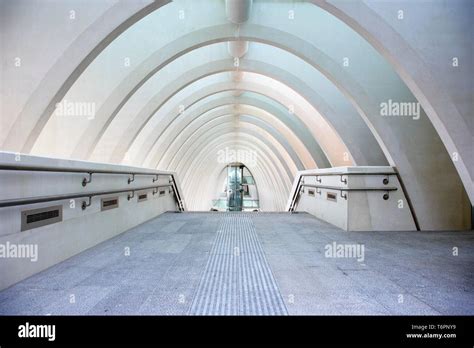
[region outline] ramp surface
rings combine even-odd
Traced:
[[[409,314],[426,315],[441,314],[473,315],[474,311],[474,232],[346,232],[319,220],[308,214],[268,213],[189,213],[166,213],[0,292],[0,314],[49,315],[61,314],[200,315],[284,315],[289,314],[348,315]],[[327,253],[328,249],[339,246],[363,247],[363,253]],[[45,257],[39,249],[39,257]]]

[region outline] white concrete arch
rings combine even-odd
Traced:
[[[258,151],[260,158],[273,168],[271,172],[273,176],[284,177],[288,177],[291,175],[290,170],[287,166],[287,164],[281,162],[281,157],[278,157],[277,154],[269,152],[272,148],[272,144],[268,145],[265,141],[260,140],[257,142],[251,141],[249,145],[253,150]],[[177,152],[170,164],[169,167],[175,170],[179,168],[187,168],[182,163],[187,162],[192,157],[191,153],[194,148],[199,147],[195,152],[201,156],[203,155],[204,151],[208,151],[208,148],[204,148],[210,143],[194,133],[189,139],[187,139],[181,148]],[[215,145],[214,140],[217,138],[228,137],[232,137],[232,132],[228,132],[229,129],[226,130],[226,134],[218,133],[223,131],[221,128],[212,132],[206,132],[214,137],[211,140]],[[238,139],[241,141],[248,140],[248,138]],[[233,141],[238,137],[234,134]],[[212,154],[217,157],[216,153]]]
[[[207,144],[208,152],[202,152],[199,161],[196,161],[197,168],[193,168],[196,174],[189,183],[189,191],[192,195],[192,199],[202,205],[208,205],[212,196],[205,197],[201,196],[206,192],[210,194],[215,183],[212,177],[212,172],[223,164],[215,162],[215,154],[222,148],[230,147],[236,150],[243,149],[247,151],[257,151],[260,159],[257,164],[253,169],[264,175],[257,175],[262,190],[268,192],[262,196],[262,201],[264,206],[271,210],[276,208],[279,202],[281,202],[286,194],[282,189],[281,183],[281,177],[275,174],[275,166],[265,151],[255,148],[253,144],[248,142],[244,139],[236,139],[234,134],[220,135],[219,143]],[[192,194],[193,190],[197,190],[196,194]],[[196,182],[200,184],[195,185]]]
[[[197,112],[205,112],[209,108],[220,106],[226,103],[234,103],[240,101],[234,97],[224,97],[221,101],[213,100],[205,104],[204,103],[207,96],[216,96],[219,91],[230,89],[240,91],[252,91],[276,100],[280,94],[268,90],[265,86],[261,84],[242,82],[238,84],[231,82],[217,85],[213,87],[211,91],[204,89],[202,95],[199,91],[199,96],[204,95],[203,98],[192,99],[192,103],[188,104],[177,101],[177,106],[182,104],[185,109],[184,113]],[[164,114],[162,119],[159,115],[163,122],[156,122],[154,126],[149,131],[149,135],[146,141],[142,142],[144,144],[134,152],[134,158],[138,158],[138,163],[148,165],[148,160],[142,162],[141,158],[148,154],[154,153],[153,148],[156,148],[156,142],[164,127],[170,122],[176,119],[180,114],[178,107],[172,107],[170,112]],[[299,110],[295,110],[294,114],[290,115],[285,110],[287,120],[291,117],[298,118],[300,128],[306,126],[305,131],[313,133],[312,142],[311,142],[314,147],[313,157],[320,167],[324,167],[329,165],[326,155],[315,140],[316,133],[310,129],[311,123],[300,123]],[[195,101],[202,101],[200,107],[193,108]],[[284,119],[284,113],[280,111],[278,115]],[[267,104],[263,105],[260,107],[267,107]]]
[[[400,166],[399,164],[399,169],[401,166],[402,170],[401,168],[402,172],[403,170],[404,165]],[[390,133],[390,130],[387,131]],[[424,124],[423,127],[425,127]],[[439,144],[438,143],[438,145],[439,145]],[[454,212],[453,211],[453,213],[454,213]]]
[[[463,182],[472,204],[474,200],[474,156],[472,156],[472,147],[474,143],[472,117],[472,83],[469,89],[469,80],[473,73],[471,64],[464,64],[457,71],[453,69],[453,59],[469,60],[469,51],[467,45],[449,49],[448,45],[460,45],[455,40],[443,41],[442,37],[469,33],[472,9],[472,3],[468,1],[434,1],[422,3],[403,3],[403,8],[415,7],[415,11],[422,14],[414,20],[409,18],[410,24],[403,28],[392,25],[394,18],[390,18],[390,11],[394,10],[395,3],[378,3],[372,0],[356,4],[348,2],[319,0],[313,0],[312,2],[330,13],[349,26],[371,44],[391,64],[422,106],[453,159],[454,164]],[[450,92],[462,95],[463,113],[459,111]],[[435,28],[430,26],[430,30],[418,30],[414,28],[428,28],[427,24],[435,18],[437,24],[442,20],[443,24]],[[425,43],[422,48],[416,46],[414,41],[421,42],[420,34],[424,40],[430,39],[430,44]],[[466,27],[454,33],[453,24]],[[444,62],[435,58],[444,56],[451,53]],[[446,88],[447,80],[451,84],[450,88]],[[407,40],[414,32],[416,36]],[[443,33],[436,32],[442,27]],[[410,28],[411,34],[405,28]],[[448,63],[451,58],[451,67]],[[441,71],[442,78],[438,77]],[[447,6],[451,11],[446,11]]]
[[[260,99],[255,93],[247,93],[247,96],[231,97],[223,96],[217,100],[204,104],[206,107],[204,112],[210,112],[216,108],[231,105],[241,105],[245,107],[250,107],[258,109],[262,113],[267,113],[273,116],[296,136],[298,142],[302,142],[305,150],[308,151],[315,163],[313,167],[318,167],[321,163],[315,164],[318,159],[318,154],[316,150],[319,146],[302,122],[296,117],[288,114],[287,110],[275,105],[269,104],[270,100],[262,95]],[[139,164],[144,163],[136,157],[146,156],[146,154],[153,155],[149,146],[141,145],[143,146],[136,146],[137,149],[134,153],[132,150],[134,146],[131,147],[130,154]],[[157,134],[161,131],[159,122],[150,134]],[[195,114],[197,110],[185,110],[185,113],[190,113]],[[159,138],[157,136],[152,146],[152,148]],[[216,93],[215,96],[224,94],[222,93]],[[181,137],[181,134],[177,134],[177,137]],[[162,155],[166,156],[166,152]]]
[[[215,146],[218,138],[223,141],[227,138],[234,141],[238,141],[248,142],[248,146],[256,151],[258,155],[263,159],[268,166],[272,168],[273,177],[278,178],[283,182],[282,189],[289,189],[292,181],[291,173],[292,169],[288,167],[287,163],[283,164],[283,157],[281,153],[274,150],[274,145],[269,143],[264,139],[256,138],[256,133],[251,130],[246,130],[239,132],[234,128],[224,125],[222,125],[213,130],[207,130],[207,133],[211,135],[213,140],[209,141],[202,141],[202,138],[197,141],[193,150],[185,152],[183,156],[177,158],[175,167],[169,167],[178,170],[183,171],[183,180],[184,182],[188,175],[193,175],[193,171],[189,169],[195,164],[200,163],[198,159],[209,151],[209,146]],[[214,161],[217,161],[217,153],[211,153],[214,157]],[[194,141],[190,138],[190,142]]]
[[[258,167],[253,169],[252,173],[259,191],[272,192],[275,184],[271,179],[269,181],[268,179],[262,182],[260,180],[264,178],[268,177],[268,172],[266,172],[265,168]],[[216,188],[209,184],[206,188],[202,190],[202,196],[206,198],[202,201],[195,202],[203,210],[209,210],[210,206],[209,202],[214,198],[215,198],[214,193]],[[264,197],[259,197],[260,203],[260,209],[263,211],[273,211],[277,210],[277,206],[274,197],[264,194]],[[222,182],[218,179],[221,177],[219,167],[217,167],[205,175],[209,178],[208,182]],[[234,148],[238,151],[239,150],[248,151],[248,148],[244,145],[234,144]]]
[[[133,132],[132,131],[132,133],[133,133]]]
[[[260,195],[263,210],[281,210],[281,204],[285,204],[285,196],[287,196],[289,191],[281,191],[284,186],[279,175],[274,176],[275,166],[271,159],[269,161],[266,153],[255,147],[252,142],[249,143],[245,142],[241,145],[237,146],[242,140],[231,139],[236,135],[230,134],[228,135],[222,135],[206,145],[206,151],[201,151],[202,157],[194,162],[199,168],[192,169],[196,174],[192,179],[200,180],[196,178],[204,178],[204,184],[207,179],[208,185],[201,188],[210,195],[206,197],[200,191],[197,196],[201,196],[204,200],[197,200],[203,204],[209,204],[212,193],[213,177],[209,174],[212,169],[219,168],[213,161],[209,161],[209,157],[215,157],[215,153],[219,150],[228,146],[232,146],[236,149],[240,148],[257,151],[259,158],[258,165],[253,169],[256,174],[256,178],[259,182],[261,192],[267,192]],[[190,190],[196,185],[191,184]],[[230,137],[230,140],[225,140],[226,137]],[[263,173],[260,168],[263,168]]]
[[[95,126],[91,128],[90,131],[85,134],[87,136],[85,137],[89,136],[90,133],[94,132],[94,129],[98,127]],[[230,61],[231,65],[232,68],[233,62],[234,61]],[[78,147],[81,149],[85,147],[83,146]],[[145,77],[149,78],[150,76],[148,75]],[[204,45],[204,44],[200,46],[198,47],[200,47]],[[260,40],[263,40],[261,37]],[[140,84],[141,86],[141,81]],[[207,44],[206,42],[205,44]],[[245,64],[245,61],[244,62]],[[99,127],[100,129],[100,126]]]
[[[348,114],[341,114],[340,121],[335,115],[331,117],[327,117],[331,122],[338,122],[337,130],[344,133],[342,137],[351,144],[356,143],[357,139],[365,139],[365,142],[358,142],[366,145],[366,148],[360,149],[354,149],[358,154],[361,163],[365,163],[368,161],[364,160],[365,153],[376,153],[376,151],[367,151],[370,149],[376,149],[377,147],[375,140],[371,142],[373,138],[367,130],[360,132],[359,129],[364,128],[363,122],[357,118],[353,119],[351,127],[347,127],[347,123],[351,120],[344,117],[355,116]],[[285,72],[281,68],[278,74],[273,71],[277,69],[275,66],[254,62],[250,65],[246,59],[239,68],[242,71],[263,71],[269,75],[280,76],[284,76]],[[307,91],[303,94],[308,94],[311,98],[310,100],[313,104],[318,103],[318,108],[323,107],[324,111],[333,114],[334,113],[329,106],[324,106],[324,101],[315,93],[309,88],[304,88],[301,92]],[[292,81],[292,87],[297,88],[305,85],[303,82],[286,74],[286,81]],[[382,163],[383,154],[380,152],[378,163]],[[232,62],[228,60],[229,69],[233,69]],[[119,156],[112,159],[117,162],[121,158]],[[353,132],[347,132],[348,128]],[[252,66],[247,69],[247,65]],[[358,119],[360,124],[356,122]],[[123,141],[118,142],[123,144]],[[355,148],[357,146],[351,146]]]
[[[336,115],[328,105],[324,106],[325,102],[308,88],[306,94],[311,99],[307,99],[313,104],[317,103],[318,109],[323,108],[326,113],[320,113],[324,118],[328,119],[330,124],[336,124],[336,131],[343,134],[340,135],[349,148],[349,152],[348,157],[350,158],[353,152],[358,154],[354,163],[363,164],[368,163],[386,164],[385,160],[381,151],[377,151],[377,145],[375,140],[361,120],[358,117],[352,120],[347,118],[356,116],[348,113],[338,118],[339,114]],[[270,65],[257,63],[251,65],[246,59],[239,68],[242,71],[264,71],[270,75],[272,75],[271,71],[277,68]],[[339,153],[336,157],[343,160],[336,161],[333,165],[347,165],[351,161],[345,161]],[[290,87],[297,88],[305,85],[302,82],[294,78]],[[316,128],[315,124],[316,120],[307,125],[311,128]],[[229,88],[236,88],[235,83],[229,82]],[[121,156],[113,157],[113,161],[119,161]],[[281,69],[279,77],[285,75]],[[187,106],[188,104],[181,102],[179,105]],[[148,153],[148,147],[145,151],[139,151],[143,153]],[[246,66],[258,65],[259,68],[254,66],[249,68]],[[123,144],[123,139],[117,143]],[[125,145],[121,151],[122,153],[125,149]],[[227,63],[231,66],[231,60]],[[218,86],[222,88],[228,88],[223,86]],[[358,119],[360,123],[354,122]],[[157,132],[150,132],[151,135]],[[241,84],[246,83],[242,80]],[[160,126],[157,125],[157,131]],[[211,65],[215,66],[215,62]],[[374,155],[366,155],[369,153]],[[350,127],[347,126],[350,122]]]
[[[330,5],[323,1],[316,1],[315,3],[319,6],[320,6],[326,9],[327,10],[331,10],[331,6],[333,6],[335,7],[334,3],[333,3]],[[342,19],[344,23],[353,24],[354,21],[353,20],[351,21],[350,19],[342,18]],[[344,17],[341,15],[335,11],[330,12],[337,16],[339,14],[339,17]],[[453,113],[444,113],[447,115],[451,115]],[[463,156],[463,158],[468,158],[471,156]],[[359,12],[364,12],[359,9],[361,8],[358,8]],[[378,25],[380,21],[379,21],[373,21],[376,22]],[[465,144],[470,145],[470,141]],[[466,137],[465,137],[461,137],[459,138],[466,139]],[[354,27],[357,29],[355,25],[352,25],[352,27]],[[339,7],[343,7],[339,4],[338,3]],[[468,136],[467,139],[470,139]],[[463,128],[465,127],[461,127],[461,129]],[[139,17],[138,15],[137,20]],[[371,11],[366,11],[369,12]]]
[[[328,12],[304,2],[291,4],[257,2],[247,23],[240,25],[238,35],[222,13],[223,3],[208,2],[201,13],[218,15],[204,19],[191,13],[188,22],[173,33],[156,40],[156,45],[144,45],[144,52],[133,52],[138,67],[160,49],[168,61],[160,60],[161,67],[154,62],[149,66],[160,71],[183,55],[213,43],[240,40],[263,43],[286,50],[322,73],[341,90],[370,128],[391,164],[397,166],[410,194],[423,229],[463,228],[465,222],[460,222],[459,213],[471,207],[466,200],[465,189],[470,195],[472,204],[472,142],[472,84],[467,84],[470,68],[463,64],[461,69],[454,70],[443,65],[442,60],[447,58],[446,48],[461,49],[455,44],[446,44],[429,33],[423,26],[448,3],[441,1],[428,8],[426,19],[413,23],[420,32],[420,37],[409,36],[406,28],[389,15],[394,5],[383,7],[374,1],[368,0],[359,6],[334,0],[314,2]],[[191,6],[190,2],[178,1],[148,15],[139,12],[151,3],[144,1],[141,7],[137,5],[134,18],[126,14],[129,29],[108,44],[105,40],[111,21],[105,21],[97,41],[77,40],[85,46],[78,48],[80,65],[84,60],[85,47],[108,47],[90,54],[80,76],[73,76],[70,69],[57,74],[55,81],[46,78],[43,87],[50,89],[41,103],[31,99],[31,104],[41,106],[34,110],[28,105],[28,117],[18,118],[19,113],[14,112],[1,136],[7,149],[31,149],[35,138],[54,135],[55,128],[44,129],[45,117],[50,117],[45,109],[64,98],[64,90],[73,91],[72,95],[81,95],[79,86],[88,86],[94,82],[94,69],[107,69],[105,57],[116,58],[121,48],[130,49],[126,39],[137,35],[138,28],[152,28],[153,19],[164,18],[181,6]],[[135,69],[133,77],[123,72],[110,80],[102,96],[103,106],[113,113],[122,110],[127,98],[137,86],[132,79],[142,83],[150,70],[139,71]],[[419,119],[412,122],[408,119],[380,117],[380,103],[389,99],[412,102],[417,101],[413,94],[419,99],[427,113],[422,110]],[[457,1],[444,24],[447,36],[466,26],[467,1]],[[101,8],[97,15],[75,32],[75,37],[92,23],[98,31],[101,23],[97,20],[108,8]],[[285,17],[289,6],[297,14],[299,23],[312,23],[312,30]],[[414,44],[425,39],[434,48],[436,58],[432,59],[426,46]],[[446,84],[446,90],[432,77],[438,70]],[[460,61],[469,61],[469,52],[461,50]],[[65,47],[69,37],[60,42],[62,46],[56,50],[56,58]],[[404,3],[407,9],[418,11],[417,4]],[[330,32],[334,34],[332,39],[325,35],[313,35],[318,29],[320,33]],[[341,60],[349,57],[352,64],[342,67]],[[462,87],[458,96],[453,96],[452,87]],[[261,51],[270,59],[272,48]],[[219,62],[219,56],[209,57],[208,62]],[[454,152],[458,156],[453,165],[450,155]],[[179,23],[178,19],[170,17],[169,24]],[[40,76],[46,75],[43,63]],[[6,22],[6,27],[14,27],[14,23]],[[11,47],[11,39],[7,39],[7,48]],[[304,91],[314,89],[309,84]],[[343,142],[347,139],[338,132]],[[57,67],[66,65],[63,60]],[[370,18],[369,24],[365,23],[365,18]],[[105,121],[109,122],[108,116],[103,116]],[[78,126],[76,134],[82,134]],[[139,86],[135,91],[145,90]],[[74,140],[74,146],[81,146]],[[128,150],[130,142],[124,148]]]
[[[176,130],[173,134],[163,135],[163,141],[159,147],[164,150],[158,152],[155,158],[156,167],[167,167],[168,163],[176,153],[176,148],[181,147],[184,141],[201,127],[215,118],[231,115],[237,123],[237,119],[253,123],[261,128],[265,129],[277,139],[286,149],[299,168],[314,168],[315,164],[306,148],[292,132],[283,124],[270,115],[266,115],[264,111],[260,110],[254,110],[243,107],[242,104],[235,104],[213,109],[212,111],[199,115],[185,124],[181,123],[182,127]],[[239,105],[236,109],[235,105]],[[246,115],[252,115],[251,117]]]
[[[115,162],[120,161],[130,145],[138,135],[145,125],[158,110],[178,92],[197,81],[208,76],[224,72],[235,70],[234,64],[232,59],[224,59],[202,65],[185,73],[178,77],[173,79],[172,85],[168,85],[162,90],[139,111],[127,129],[117,141],[117,146],[112,155],[111,160]],[[316,109],[306,98],[300,97],[300,103],[294,103],[295,114],[306,115],[307,123],[317,138],[334,165],[349,165],[352,161],[345,161],[341,153],[348,153],[351,159],[350,152],[345,145],[335,129]],[[101,126],[94,121],[89,127],[83,139],[84,143],[78,144],[73,156],[81,158],[89,153],[93,148],[112,120],[109,120]],[[283,95],[276,89],[266,87],[267,93],[281,100],[287,105],[292,104],[291,99]],[[252,67],[253,62],[243,61],[239,69],[242,71],[250,71],[254,72],[262,70],[257,67]],[[292,87],[298,90],[298,86],[305,84],[293,83]],[[342,122],[339,129],[344,129]],[[237,82],[235,88],[239,89]],[[284,74],[283,69],[279,73]],[[286,85],[286,80],[282,78]],[[312,117],[308,116],[312,113]]]
[[[25,85],[35,86],[32,91],[15,104],[8,105],[4,111],[16,117],[10,118],[2,118],[2,127],[4,131],[0,133],[0,141],[4,150],[29,152],[40,131],[60,101],[79,77],[104,49],[120,35],[144,17],[170,2],[169,0],[142,0],[138,1],[122,1],[114,3],[96,2],[93,7],[89,2],[75,2],[73,10],[68,2],[55,1],[48,4],[41,2],[30,2],[23,4],[18,8],[19,2],[1,1],[0,6],[0,32],[6,36],[2,40],[4,49],[2,57],[5,61],[4,78],[10,82],[17,81],[24,84],[19,85],[15,97],[18,98],[18,92],[26,90]],[[18,58],[35,63],[32,73],[27,71],[28,78],[10,78],[8,74],[17,75],[18,71],[13,64],[6,63],[13,60],[15,53]],[[30,38],[34,36],[38,45],[51,43],[51,36],[55,38],[54,43],[58,50],[44,50],[44,57],[38,56],[37,49],[26,40],[19,40],[20,34]],[[33,26],[16,26],[9,20],[16,20],[15,24],[33,22],[42,24],[40,32]],[[57,31],[68,18],[72,30]],[[17,46],[18,42],[23,42],[23,46]],[[41,11],[46,7],[48,11]]]
[[[194,121],[201,122],[227,114],[247,114],[255,116],[265,121],[266,124],[278,131],[291,145],[303,166],[312,168],[317,166],[309,151],[296,135],[288,126],[273,115],[263,110],[240,103],[240,100],[233,98],[226,98],[218,100],[217,105],[204,112],[186,112],[178,116],[173,124],[167,127],[160,135],[153,149],[161,149],[158,151],[150,152],[150,167],[163,165],[162,158],[166,156],[171,142],[175,142],[179,139],[185,140],[188,134],[184,132],[187,127],[192,125]],[[205,104],[207,110],[209,104]]]
[[[199,150],[198,146],[192,141],[197,138],[201,140],[208,141],[207,133],[218,134],[218,132],[226,132],[230,129],[233,131],[240,126],[242,132],[252,134],[258,138],[264,143],[281,159],[281,163],[289,178],[293,178],[297,170],[303,170],[303,166],[288,143],[272,130],[257,123],[251,117],[239,116],[225,114],[201,124],[191,135],[190,142],[191,150],[189,151],[191,159]]]
[[[387,126],[385,121],[371,116],[373,122],[384,131],[384,141],[397,144],[395,148],[398,150],[399,144],[405,144],[428,139],[431,147],[439,148],[437,152],[443,153],[441,144],[438,140],[432,128],[424,117],[413,127],[406,129],[399,124],[392,122]],[[406,154],[403,150],[398,153],[399,159],[397,165],[403,176],[408,176],[407,185],[410,191],[416,192],[415,196],[422,192],[421,197],[413,199],[415,205],[427,205],[423,202],[430,202],[435,201],[440,198],[430,197],[437,194],[432,187],[427,187],[425,182],[418,180],[411,180],[412,174],[417,173],[419,175],[429,167],[433,167],[434,163],[426,161],[426,155],[422,154],[410,153],[411,160],[407,160]],[[377,114],[378,110],[378,104],[371,102],[369,97],[360,91],[364,89],[356,87],[356,83],[347,75],[344,87],[352,90],[354,94],[358,96],[356,99],[365,101],[361,104],[372,106],[365,112],[362,112],[365,116]],[[451,220],[458,213],[453,210],[445,209],[438,217],[437,221],[424,221],[430,225],[437,224]],[[457,178],[451,178],[452,172],[449,171],[452,166],[448,157],[444,155],[444,159],[441,162],[448,168],[445,174],[450,173],[451,182],[455,182]],[[422,149],[427,145],[419,145],[415,146],[410,146],[412,153],[417,151],[412,149]],[[461,190],[456,196],[458,202],[463,201]],[[327,64],[331,65],[330,61],[322,59]],[[426,133],[426,136],[417,136],[420,134]],[[428,216],[427,211],[421,215]],[[409,132],[417,133],[416,137]],[[415,186],[426,186],[422,189]],[[432,173],[436,176],[436,172],[433,169]],[[321,55],[314,54],[320,59]],[[450,199],[454,198],[449,194]],[[336,68],[340,67],[332,64]],[[381,142],[380,136],[378,141]],[[393,130],[397,130],[396,134]],[[386,156],[387,151],[385,147]],[[427,207],[428,210],[432,208]]]
[[[207,201],[211,202],[215,198],[214,194],[217,188],[210,185],[202,191],[202,194],[205,198],[203,202],[199,201],[196,204],[199,210],[210,210],[210,205]],[[272,198],[267,196],[261,197],[260,204],[260,209],[263,211],[275,211],[276,207],[275,203]],[[222,183],[221,179],[221,175],[217,166],[214,171],[210,172],[207,176],[209,178],[209,182],[213,181]],[[271,182],[267,182],[260,184],[259,179],[255,179],[256,185],[265,191],[271,190],[272,185]],[[254,175],[258,178],[264,178],[267,174],[264,169],[260,168],[254,168]],[[246,147],[238,145],[234,146],[237,151],[239,150],[248,151]]]
[[[206,144],[209,143],[209,139],[214,139],[230,133],[236,137],[242,137],[246,139],[252,138],[253,142],[253,146],[260,150],[265,149],[268,156],[277,165],[274,171],[280,177],[285,179],[289,183],[291,183],[297,170],[296,164],[292,162],[290,156],[280,144],[269,137],[262,137],[261,134],[265,131],[260,131],[249,124],[243,125],[241,130],[239,131],[237,126],[227,123],[213,125],[221,120],[211,121],[211,122],[196,133],[189,140],[190,150],[185,152],[183,156],[177,156],[177,162],[176,167],[170,167],[170,170],[182,172],[183,182],[185,182],[189,175],[194,175],[189,169],[199,156],[205,149]],[[208,136],[207,139],[204,135]]]

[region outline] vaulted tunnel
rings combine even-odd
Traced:
[[[473,4],[467,0],[395,1],[391,2],[326,0],[300,1],[227,0],[52,1],[0,1],[1,69],[0,164],[0,242],[36,244],[48,256],[35,263],[12,258],[1,260],[0,288],[5,288],[120,234],[156,218],[158,229],[179,231],[178,225],[165,225],[173,215],[161,214],[168,211],[183,211],[182,226],[204,225],[272,243],[258,228],[264,225],[265,213],[278,213],[275,238],[283,240],[283,226],[298,226],[298,215],[304,228],[312,229],[308,212],[322,228],[379,233],[409,231],[415,239],[427,231],[445,232],[447,244],[454,231],[471,231],[474,196],[472,34]],[[189,309],[191,314],[212,313],[195,300]],[[268,309],[278,314],[288,313],[284,303]],[[263,272],[273,265],[271,256],[259,269]],[[210,296],[198,289],[196,298]],[[226,215],[223,211],[245,211]],[[446,313],[457,313],[457,305]],[[199,212],[206,211],[199,223]]]

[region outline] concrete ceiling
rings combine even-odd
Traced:
[[[283,210],[296,170],[349,165],[389,165],[397,167],[417,211],[422,229],[443,228],[459,215],[459,207],[468,207],[474,201],[473,174],[472,52],[471,48],[473,4],[469,1],[387,2],[372,1],[230,1],[218,0],[199,2],[188,0],[170,1],[49,1],[1,1],[0,22],[2,48],[1,123],[0,138],[1,150],[105,162],[122,163],[176,171],[180,175],[189,209],[209,209],[217,178],[225,164],[217,160],[217,151],[227,148],[244,150],[259,156],[253,173],[259,189],[262,209]],[[421,106],[419,116],[389,117],[381,115],[381,105],[391,101],[396,103],[419,102]]]

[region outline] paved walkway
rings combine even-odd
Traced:
[[[301,314],[338,315],[420,314],[424,315],[447,314],[474,314],[474,232],[346,232],[316,219],[309,214],[263,213],[167,213],[103,243],[0,292],[0,314],[44,315],[69,314],[221,315],[272,315]],[[453,255],[454,247],[458,247],[458,256]]]

